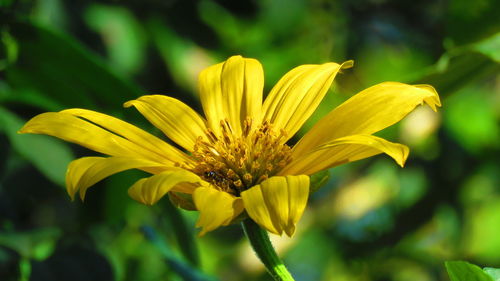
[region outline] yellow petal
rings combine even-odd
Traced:
[[[157,163],[147,160],[122,157],[111,157],[107,158],[101,157],[85,157],[72,161],[69,165],[66,174],[66,187],[69,194],[73,201],[75,193],[79,191],[81,200],[83,200],[87,189],[103,179],[119,172],[135,168],[139,169],[152,168],[161,168],[162,164]]]
[[[284,232],[289,236],[293,235],[296,226],[305,209],[309,193],[309,177],[304,175],[288,176],[284,177],[280,176],[272,177],[249,189],[241,193],[245,208],[249,216],[257,223],[269,231],[276,234],[280,235]]]
[[[185,183],[202,183],[202,180],[195,174],[186,170],[180,169],[171,169],[155,175],[148,178],[144,178],[138,181],[131,186],[128,191],[129,196],[135,200],[147,205],[153,205],[159,200],[168,192],[176,187],[177,185]]]
[[[240,134],[243,122],[247,116],[252,116],[254,124],[260,122],[260,114],[262,103],[262,95],[264,80],[262,66],[257,60],[244,58],[240,56],[233,56],[224,62],[210,67],[201,72],[199,78],[199,89],[201,101],[209,125],[218,135],[220,132],[220,121],[227,119],[232,129],[236,134]]]
[[[159,95],[147,95],[135,100],[129,101],[123,105],[126,107],[134,106],[156,127],[162,131],[166,136],[187,150],[192,151],[198,136],[205,136],[206,127],[205,122],[198,114],[187,105],[176,99],[167,96]]]
[[[126,139],[136,146],[145,148],[150,152],[157,154],[174,162],[182,163],[191,161],[184,153],[153,135],[131,124],[114,117],[94,111],[82,109],[70,109],[61,111],[61,113],[65,113],[73,115],[77,117],[83,118],[104,128],[109,131]]]
[[[241,198],[232,196],[228,193],[218,190],[211,186],[203,186],[196,189],[193,194],[193,199],[196,207],[200,213],[196,226],[201,228],[200,236],[204,235],[206,232],[211,231],[221,226],[227,225],[244,210]]]
[[[295,134],[315,110],[327,92],[335,77],[341,69],[352,67],[353,61],[348,61],[340,65],[336,63],[328,63],[320,65],[303,65],[295,68],[283,76],[271,91],[269,95],[266,99],[263,106],[263,120],[267,120],[274,124],[277,128],[284,129],[290,139]]]
[[[390,142],[384,139],[371,135],[354,135],[343,137],[324,144],[294,160],[284,167],[280,174],[305,174],[309,175],[325,169],[346,163],[355,161],[369,157],[377,154],[384,153],[391,157],[401,166],[403,166],[409,154],[409,150],[407,146],[401,144]]]
[[[293,157],[297,158],[308,151],[315,149],[318,146],[341,137],[360,134],[372,134],[394,124],[403,118],[417,106],[425,103],[435,110],[437,106],[441,105],[437,92],[430,85],[410,85],[394,82],[385,82],[366,89],[352,97],[348,100],[332,111],[316,124],[297,144],[293,149]]]
[[[132,125],[113,117],[89,110],[77,109],[72,109],[59,112],[50,112],[41,114],[36,116],[30,120],[20,129],[19,133],[27,133],[44,134],[56,137],[82,146],[98,152],[112,156],[117,156],[135,158],[141,158],[160,163],[171,165],[177,162],[182,163],[191,161],[188,157],[178,150],[150,134]],[[88,120],[79,118],[80,116]]]

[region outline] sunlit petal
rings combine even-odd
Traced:
[[[50,135],[82,146],[98,152],[112,156],[117,156],[135,158],[142,158],[161,163],[171,165],[177,162],[182,163],[191,161],[186,155],[164,142],[150,134],[130,124],[110,116],[89,110],[77,109],[72,109],[59,112],[50,112],[41,114],[36,116],[27,122],[19,131],[21,133],[30,133]],[[87,120],[77,117],[78,116],[88,119]]]
[[[371,135],[353,135],[334,140],[326,143],[318,147],[314,150],[294,160],[283,169],[279,174],[305,174],[310,175],[319,171],[342,164],[355,161],[379,154],[384,153],[391,157],[401,166],[403,166],[409,154],[409,150],[407,146],[401,144],[390,142],[384,139]]]
[[[174,162],[183,163],[192,161],[185,154],[174,147],[151,134],[131,124],[114,117],[94,111],[82,109],[69,109],[61,111],[61,113],[66,113],[83,118],[104,128],[109,131],[126,139],[138,147],[142,147],[154,153],[156,153]]]
[[[327,142],[346,136],[360,134],[371,134],[394,124],[403,118],[417,106],[425,103],[435,110],[437,106],[441,105],[438,94],[430,85],[410,85],[394,82],[386,82],[371,87],[355,95],[332,111],[315,125],[297,144],[293,150],[293,157],[296,158],[305,153]]]
[[[300,176],[272,177],[253,187],[241,193],[245,208],[248,214],[253,220],[266,229],[271,232],[280,235],[284,232],[289,236],[293,235],[296,225],[303,213],[307,202],[309,191],[309,177],[304,175],[298,175]]]
[[[216,189],[211,186],[203,186],[196,189],[193,194],[193,199],[196,207],[200,213],[196,226],[201,228],[200,236],[204,235],[206,232],[211,231],[221,226],[227,225],[243,211],[243,204],[241,198],[232,196],[231,194]]]
[[[130,169],[149,169],[153,168],[158,169],[162,169],[162,164],[142,159],[137,159],[122,157],[84,157],[73,161],[69,164],[66,175],[66,186],[68,192],[73,201],[75,193],[79,191],[80,197],[83,201],[87,189],[103,179],[116,173]]]
[[[247,116],[252,117],[254,123],[260,121],[260,114],[262,103],[262,95],[264,80],[263,70],[261,65],[257,60],[233,56],[224,62],[210,67],[200,73],[199,82],[199,89],[202,105],[209,125],[216,133],[220,133],[220,121],[226,119],[228,120],[234,133],[241,134],[242,123]]]
[[[279,82],[275,85],[266,99],[263,106],[263,120],[267,120],[274,124],[278,129],[285,129],[289,138],[295,134],[316,109],[330,87],[336,75],[341,69],[352,67],[353,61],[348,61],[342,64],[332,63],[328,63],[320,65],[303,65],[295,68],[282,77]]]
[[[203,118],[201,117],[187,105],[176,99],[161,95],[146,95],[135,100],[129,101],[123,105],[126,107],[134,106],[156,127],[162,131],[166,136],[187,150],[192,151],[197,138],[205,136],[206,127]]]
[[[184,183],[198,183],[202,184],[203,181],[196,175],[186,170],[178,169],[171,169],[156,175],[150,176],[152,177],[142,179],[138,181],[132,186],[128,190],[129,195],[135,200],[147,205],[152,205],[162,198],[165,194],[173,189],[178,185]]]

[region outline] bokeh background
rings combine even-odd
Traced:
[[[423,107],[379,135],[410,145],[411,155],[403,170],[386,156],[379,156],[335,168],[317,178],[324,180],[324,186],[312,195],[307,209],[294,238],[273,237],[277,248],[297,280],[371,280],[416,281],[448,280],[443,263],[447,260],[466,260],[481,266],[500,267],[500,53],[499,2],[494,0],[438,0],[434,1],[386,0],[256,0],[226,1],[138,0],[93,1],[75,0],[0,0],[0,280],[140,280],[270,280],[250,249],[239,225],[225,227],[197,239],[194,224],[198,214],[174,209],[166,197],[153,207],[143,206],[128,198],[126,190],[142,173],[129,171],[113,176],[91,188],[84,203],[70,200],[64,189],[65,166],[75,157],[97,155],[87,150],[46,136],[16,134],[25,121],[39,113],[77,107],[95,110],[119,117],[159,135],[134,109],[121,108],[124,102],[144,94],[165,94],[176,97],[197,109],[201,108],[197,93],[197,75],[201,69],[236,54],[257,58],[264,66],[267,92],[286,71],[301,64],[355,59],[355,67],[339,75],[331,91],[304,129],[309,127],[334,107],[360,90],[383,81],[432,84],[438,91],[444,104],[437,114]]]

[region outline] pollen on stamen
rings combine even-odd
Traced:
[[[277,132],[273,129],[273,125],[268,121],[264,121],[258,126],[253,127],[252,119],[248,117],[243,120],[240,136],[235,134],[228,120],[220,120],[219,136],[214,132],[218,130],[209,129],[205,131],[206,136],[199,136],[191,154],[195,164],[191,170],[220,190],[239,196],[240,192],[245,190],[276,174],[291,161],[291,151],[289,146],[284,143],[283,138],[286,138],[286,132],[282,129]]]

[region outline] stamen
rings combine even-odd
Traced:
[[[282,128],[277,134],[273,129],[273,125],[268,121],[264,121],[258,127],[253,128],[252,119],[248,117],[242,121],[242,135],[235,135],[228,120],[220,120],[220,134],[218,135],[210,128],[205,131],[206,137],[198,137],[193,149],[192,154],[195,166],[190,165],[189,169],[220,190],[239,196],[240,192],[249,188],[276,174],[291,161],[291,150],[283,141],[286,137],[286,133]]]

